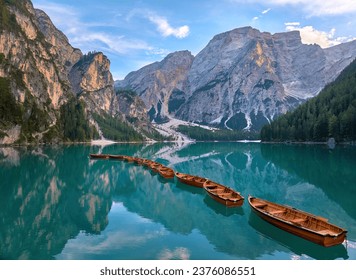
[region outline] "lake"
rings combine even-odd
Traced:
[[[356,147],[338,146],[332,150],[323,145],[296,145],[245,143],[195,143],[183,146],[173,143],[155,144],[117,144],[104,147],[84,145],[0,148],[0,259],[58,259],[95,260],[106,259],[129,260],[190,259],[195,260],[216,259],[275,260],[292,259],[356,259]],[[325,248],[285,232],[267,223],[252,213],[247,201],[249,194],[275,202],[289,205],[327,218],[333,223],[348,230],[348,241],[338,246]],[[245,199],[244,206],[237,208],[226,208],[210,198],[204,190],[178,183],[176,179],[165,180],[145,167],[126,162],[110,160],[89,160],[89,153],[123,154],[152,159],[171,167],[176,171],[207,177],[241,192]]]

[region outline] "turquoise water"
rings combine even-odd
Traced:
[[[185,146],[173,144],[136,145],[125,144],[102,147],[81,145],[28,148],[0,148],[0,259],[125,259],[129,260],[144,259],[265,259],[356,259],[356,147],[338,146],[332,150],[322,145],[279,145],[252,143],[198,143]],[[251,212],[247,200],[241,208],[228,209],[214,201],[203,190],[179,183],[175,180],[165,180],[144,167],[125,162],[105,160],[89,160],[89,153],[125,154],[156,160],[173,168],[177,171],[203,176],[236,189],[247,198],[248,194],[295,207],[328,218],[331,222],[349,230],[347,243],[335,247],[325,248],[285,232],[265,222]]]

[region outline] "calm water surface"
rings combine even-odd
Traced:
[[[124,144],[101,147],[80,145],[32,148],[0,148],[0,259],[230,259],[356,259],[356,147],[340,146],[330,150],[323,146],[276,145],[253,143],[198,143],[185,146],[173,144],[135,145]],[[349,230],[347,243],[335,247],[325,248],[285,232],[263,221],[252,212],[246,200],[242,208],[228,209],[214,201],[203,190],[179,183],[175,180],[165,180],[143,167],[125,162],[102,160],[89,160],[88,154],[103,153],[133,155],[162,162],[180,172],[204,176],[240,191],[246,197],[250,194],[276,202],[289,205],[328,218],[331,222]]]

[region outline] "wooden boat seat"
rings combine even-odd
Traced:
[[[335,232],[330,230],[331,229],[326,229],[318,231],[318,233],[325,235],[327,234],[334,235],[335,235]]]
[[[253,203],[253,205],[257,208],[263,208],[268,205],[265,203]]]
[[[296,224],[300,224],[306,221],[308,219],[304,218],[297,218],[290,220],[292,223]]]
[[[277,210],[272,210],[268,212],[273,215],[277,214],[281,214],[286,212],[286,210],[284,209],[275,209]]]

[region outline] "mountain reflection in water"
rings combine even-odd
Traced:
[[[0,259],[214,259],[291,259],[296,257],[319,259],[356,259],[356,248],[342,245],[332,248],[323,248],[278,229],[253,216],[247,202],[240,208],[227,208],[213,200],[201,189],[185,185],[175,180],[166,180],[146,168],[130,163],[111,160],[90,160],[87,156],[91,153],[123,154],[152,159],[171,167],[177,171],[206,177],[237,190],[246,197],[251,194],[327,217],[332,222],[347,229],[350,245],[356,241],[356,215],[352,202],[356,199],[355,185],[356,149],[351,147],[337,147],[331,151],[321,146],[268,145],[253,143],[199,143],[183,146],[168,143],[150,145],[124,144],[101,147],[81,145],[33,148],[0,148]]]

